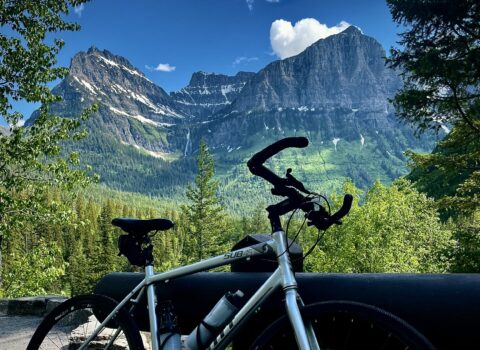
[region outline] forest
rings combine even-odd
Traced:
[[[0,131],[0,296],[9,298],[48,294],[75,295],[91,291],[97,280],[112,271],[141,271],[130,266],[125,258],[118,255],[117,241],[122,232],[110,224],[114,217],[154,218],[164,217],[176,222],[172,230],[157,233],[153,238],[156,270],[161,271],[226,251],[249,233],[270,233],[265,207],[273,197],[260,196],[251,201],[229,204],[230,198],[222,196],[221,188],[228,186],[228,179],[220,183],[215,174],[214,158],[205,143],[200,143],[196,161],[196,178],[182,193],[175,192],[177,199],[156,197],[117,191],[99,184],[93,168],[81,162],[71,145],[86,136],[82,125],[97,108],[94,104],[76,118],[61,118],[49,113],[49,104],[59,101],[48,88],[47,83],[65,76],[67,70],[56,66],[56,55],[64,45],[62,40],[45,41],[46,34],[80,29],[77,24],[64,21],[63,16],[82,1],[22,1],[23,12],[8,3],[0,11],[1,24],[12,29],[17,35],[0,34],[1,55],[0,60],[0,113],[9,124],[9,129]],[[408,152],[409,174],[387,184],[376,181],[367,189],[359,189],[350,181],[345,181],[341,189],[327,194],[333,211],[338,208],[344,193],[354,194],[354,205],[342,224],[323,232],[304,226],[302,214],[296,213],[289,224],[289,238],[297,235],[304,252],[321,236],[320,242],[304,262],[307,272],[403,272],[426,273],[480,272],[480,26],[480,6],[473,0],[451,2],[387,0],[393,20],[405,29],[400,38],[400,48],[392,49],[385,64],[402,72],[404,84],[392,101],[400,120],[416,127],[418,133],[438,131],[442,125],[448,125],[451,131],[443,140],[438,141],[433,151],[427,154]],[[12,107],[12,99],[40,103],[39,115],[33,125],[24,128],[20,122],[24,117]]]

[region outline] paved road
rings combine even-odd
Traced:
[[[25,350],[31,337],[39,323],[40,323],[43,317],[33,316],[10,316],[0,315],[0,349],[5,350]]]

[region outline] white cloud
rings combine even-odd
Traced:
[[[156,67],[152,67],[148,65],[145,65],[146,68],[151,71],[152,71],[171,72],[176,70],[176,66],[173,66],[168,63],[159,63]]]
[[[84,9],[84,5],[83,3],[78,6],[76,6],[74,7],[74,11],[80,18]]]
[[[253,62],[258,60],[258,57],[251,57],[239,56],[241,57],[236,57],[233,63],[234,67],[236,65]]]
[[[271,26],[270,33],[270,41],[274,53],[282,59],[296,55],[318,40],[340,32],[344,30],[351,25],[343,20],[335,26],[329,27],[312,18],[306,18],[299,21],[293,26],[291,22],[281,19],[274,21]]]
[[[255,0],[246,0],[246,3],[249,10],[252,11],[253,9],[253,7]],[[266,2],[271,3],[278,3],[281,1],[279,0],[265,0]]]

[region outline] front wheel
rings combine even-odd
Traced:
[[[69,299],[52,310],[44,319],[38,327],[29,343],[27,350],[46,349],[50,350],[57,349],[70,350],[79,348],[83,345],[85,349],[110,349],[115,350],[124,349],[143,350],[143,343],[138,329],[133,321],[124,310],[120,310],[106,326],[88,344],[84,343],[116,306],[117,302],[109,297],[98,295],[83,295]]]
[[[302,315],[305,325],[311,323],[321,350],[348,350],[352,349],[387,350],[434,350],[433,345],[420,333],[407,323],[394,315],[374,306],[360,303],[344,301],[334,301],[330,302],[322,302],[308,305],[301,310]],[[250,349],[255,350],[271,349],[298,350],[289,320],[285,315],[273,323],[256,339]]]

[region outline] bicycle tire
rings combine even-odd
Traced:
[[[347,350],[351,349],[386,350],[435,350],[434,346],[429,342],[427,338],[406,322],[398,317],[382,309],[370,305],[347,301],[330,301],[311,304],[304,307],[301,311],[304,322],[311,321],[321,350]],[[250,350],[276,349],[289,350],[298,349],[289,319],[286,315],[274,321],[251,345]]]
[[[52,310],[43,320],[37,328],[29,343],[27,350],[52,349],[76,349],[87,339],[89,332],[93,332],[97,327],[105,318],[118,304],[114,299],[101,295],[90,294],[92,295],[85,295],[77,296],[67,300]],[[121,332],[108,349],[126,349],[127,344],[128,349],[139,350],[144,350],[142,339],[137,327],[133,320],[129,317],[128,313],[121,309],[94,340],[85,349],[99,348],[99,346],[104,347],[119,328]]]

